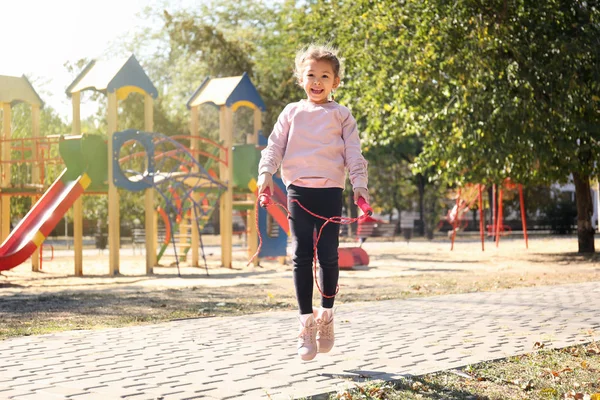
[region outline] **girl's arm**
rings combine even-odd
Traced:
[[[363,156],[361,150],[361,145],[356,121],[350,112],[347,110],[347,115],[342,117],[342,136],[344,140],[344,155],[346,168],[348,169],[350,181],[355,192],[360,188],[363,188],[365,193],[368,187],[368,179],[367,162]]]

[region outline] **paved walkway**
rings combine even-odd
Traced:
[[[593,330],[600,331],[600,314],[597,307],[600,290],[598,283],[580,284],[469,294],[339,305],[336,318],[337,344],[330,354],[318,355],[314,361],[303,363],[295,355],[295,338],[297,323],[294,312],[275,312],[240,317],[193,319],[148,326],[94,331],[76,331],[33,337],[16,338],[0,342],[0,399],[33,399],[195,399],[258,398],[287,399],[328,393],[363,378],[394,379],[407,374],[417,375],[532,351],[537,341],[549,347],[562,347],[591,341]]]

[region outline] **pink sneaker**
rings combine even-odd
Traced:
[[[310,316],[304,325],[301,324],[301,328],[300,332],[298,336],[298,354],[303,361],[309,361],[315,358],[317,351],[317,344],[316,340],[317,330],[317,324],[313,316]]]
[[[317,319],[317,335],[316,339],[318,352],[321,353],[327,353],[331,350],[334,345],[335,340],[334,327],[334,318],[332,313],[331,315],[324,313],[321,317]]]

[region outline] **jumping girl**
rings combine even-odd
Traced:
[[[312,360],[318,352],[327,354],[334,345],[333,305],[339,277],[338,259],[339,225],[335,223],[326,224],[317,246],[319,265],[319,285],[322,291],[321,306],[318,310],[312,310],[313,276],[312,272],[314,248],[313,233],[315,229],[319,230],[325,221],[310,214],[304,208],[317,215],[328,218],[341,215],[347,169],[354,192],[355,203],[361,196],[368,202],[368,189],[367,163],[362,155],[360,140],[355,119],[347,108],[335,102],[330,96],[339,85],[342,77],[342,66],[335,50],[326,46],[311,45],[296,56],[294,73],[298,83],[305,91],[307,98],[287,105],[280,115],[269,138],[267,147],[262,151],[259,166],[258,191],[262,194],[268,187],[273,194],[273,174],[281,167],[282,179],[287,188],[291,235],[293,242],[293,276],[300,317],[300,333],[298,337],[298,355],[305,361]]]

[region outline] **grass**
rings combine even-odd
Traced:
[[[157,291],[151,295],[145,292],[122,293],[117,296],[113,293],[80,291],[24,296],[6,297],[0,304],[0,341],[13,337],[37,335],[70,330],[84,330],[122,327],[163,322],[181,319],[242,315],[273,310],[287,310],[293,307],[291,302],[274,301],[266,296],[262,298],[239,298],[234,290],[224,288],[219,295],[212,295],[206,292],[196,295],[200,290],[190,289],[172,289]]]
[[[600,400],[600,348],[595,341],[589,344],[554,350],[541,349],[528,354],[508,358],[469,366],[460,370],[446,371],[402,380],[394,383],[372,382],[357,384],[354,388],[331,395],[329,400],[416,400],[429,399],[462,400],[488,400],[525,399],[538,400],[561,399]]]

